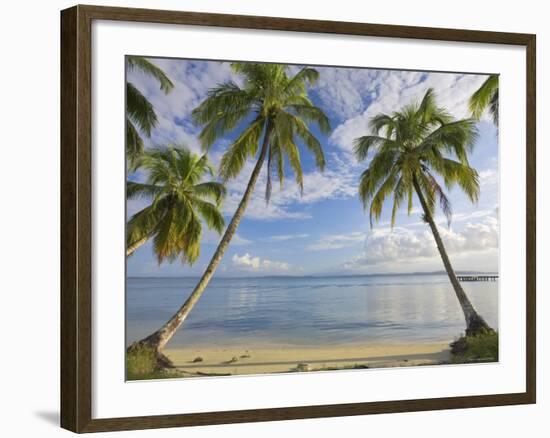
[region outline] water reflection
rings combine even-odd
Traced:
[[[460,307],[446,276],[442,275],[418,276],[392,276],[370,277],[223,279],[213,280],[180,331],[176,334],[171,342],[172,346],[202,344],[220,345],[236,344],[289,343],[303,345],[333,344],[363,342],[378,342],[451,341],[464,330],[464,321]],[[131,343],[156,329],[174,313],[195,285],[196,278],[129,278],[127,284],[127,342]],[[462,284],[471,300],[490,325],[498,328],[498,282],[471,283]]]

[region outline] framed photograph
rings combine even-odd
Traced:
[[[76,6],[61,12],[61,281],[61,426],[77,433],[536,403],[535,300],[535,35],[494,32],[88,6]]]

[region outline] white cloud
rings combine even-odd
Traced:
[[[320,73],[320,77],[316,87],[315,91],[327,109],[338,118],[343,119],[353,117],[363,112],[366,107],[366,103],[373,93],[375,93],[376,85],[375,79],[378,72],[376,70],[353,68],[330,68],[317,68]]]
[[[366,238],[364,250],[360,255],[344,265],[346,269],[357,270],[372,266],[389,265],[396,267],[404,263],[409,264],[426,259],[435,259],[439,257],[434,238],[429,230],[420,230],[416,231],[397,227],[392,230],[388,228],[373,230]],[[482,222],[472,223],[467,223],[462,230],[457,232],[440,227],[439,231],[447,251],[450,257],[470,255],[475,253],[494,252],[498,247],[498,223],[496,217],[486,217]]]
[[[223,234],[223,232],[221,236],[215,231],[207,228],[205,224],[203,224],[203,233],[202,242],[206,244],[218,245],[219,241],[220,241]],[[243,237],[236,232],[231,240],[231,246],[240,246],[249,245],[254,242]]]
[[[304,173],[303,178],[303,194],[301,194],[300,189],[292,174],[287,175],[281,190],[278,181],[273,181],[273,188],[269,205],[265,201],[265,189],[267,178],[265,164],[256,185],[254,192],[246,210],[245,217],[249,219],[262,220],[289,219],[307,219],[311,217],[310,213],[304,207],[319,201],[331,199],[343,199],[356,195],[358,177],[350,167],[333,153],[330,160],[330,167],[323,172],[317,170]],[[248,160],[237,178],[227,183],[228,195],[223,206],[223,212],[232,216],[242,198],[255,163],[253,160]],[[214,156],[214,161],[218,163],[219,157]]]
[[[281,241],[285,241],[297,239],[301,239],[309,237],[309,234],[291,234],[287,235],[277,235],[271,236],[265,239],[265,240],[275,242]]]
[[[480,186],[484,186],[493,185],[498,183],[498,171],[495,169],[488,168],[490,169],[486,169],[479,172],[479,180]]]
[[[253,257],[248,253],[241,256],[234,254],[232,258],[233,266],[238,269],[249,271],[267,273],[286,272],[290,270],[290,266],[287,262],[274,261],[267,259],[262,259],[259,257]]]
[[[191,122],[191,112],[205,97],[208,89],[213,87],[222,82],[235,79],[227,63],[207,62],[197,62],[158,58],[148,59],[163,70],[174,84],[174,88],[167,94],[160,90],[158,82],[153,78],[142,73],[138,70],[128,71],[128,80],[133,83],[152,104],[157,115],[158,124],[153,131],[150,139],[145,138],[147,146],[171,143],[184,144],[195,152],[200,152],[200,146],[197,139],[198,129]]]
[[[453,213],[451,223],[454,224],[462,222],[470,221],[476,219],[480,219],[485,217],[495,215],[495,209],[484,209],[482,210],[474,210],[469,212],[463,213]],[[437,214],[434,218],[434,220],[439,226],[446,227],[448,222],[446,217],[441,214]],[[417,221],[406,224],[409,227],[422,226],[426,226],[426,223],[423,221]],[[389,222],[384,222],[386,223],[380,225],[389,225]],[[423,212],[419,209],[418,213]]]
[[[458,118],[468,117],[467,107],[469,98],[487,77],[482,75],[469,75],[442,73],[429,73],[398,71],[385,71],[381,70],[370,76],[370,83],[364,92],[368,94],[371,100],[365,111],[346,120],[335,129],[330,138],[330,143],[347,152],[352,152],[353,139],[370,133],[368,123],[371,117],[379,113],[385,113],[390,114],[408,104],[420,101],[428,88],[434,88],[437,94],[437,103],[449,110],[451,114]],[[363,85],[359,83],[359,88]]]
[[[361,242],[364,242],[366,237],[364,232],[353,232],[348,234],[328,235],[324,235],[316,242],[312,244],[307,246],[306,249],[310,251],[318,251],[339,249],[347,247],[354,246]]]
[[[469,93],[483,80],[485,76],[446,74],[392,71],[349,68],[320,68],[321,74],[319,84],[314,91],[327,106],[342,119],[350,118],[337,127],[330,138],[330,144],[350,153],[352,139],[366,133],[368,119],[374,114],[380,112],[390,112],[414,99],[419,99],[430,85],[439,91],[439,102],[458,114],[464,110]],[[160,123],[153,133],[150,144],[183,143],[196,152],[201,149],[197,138],[199,129],[191,123],[190,113],[206,95],[208,89],[226,80],[240,81],[231,72],[228,63],[208,62],[196,62],[158,58],[151,60],[166,72],[176,86],[168,95],[163,93],[155,80],[136,71],[130,72],[129,79],[152,101]],[[245,214],[246,219],[263,220],[290,219],[301,220],[312,218],[307,206],[317,202],[330,199],[343,199],[356,196],[359,173],[362,169],[347,154],[333,153],[327,155],[327,167],[323,173],[317,170],[304,173],[303,196],[291,173],[287,175],[283,189],[274,181],[270,204],[265,203],[266,165],[263,169]],[[231,217],[240,202],[255,162],[249,159],[236,179],[228,182],[228,195],[224,203],[223,212]],[[210,159],[219,164],[220,153],[211,152]],[[218,150],[223,141],[217,144],[213,150]]]

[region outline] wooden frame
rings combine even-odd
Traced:
[[[75,432],[88,432],[295,419],[342,416],[535,403],[536,397],[536,223],[536,147],[536,82],[535,77],[536,35],[523,34],[356,23],[249,16],[87,6],[76,6],[61,12],[61,426]],[[361,403],[170,415],[99,419],[92,419],[92,385],[91,352],[92,348],[91,281],[91,171],[91,24],[93,20],[112,20],[306,32],[501,44],[526,46],[527,107],[527,200],[526,273],[527,347],[526,392],[505,394]]]

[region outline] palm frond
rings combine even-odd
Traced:
[[[302,190],[303,184],[303,173],[297,143],[303,144],[314,156],[318,167],[322,170],[326,164],[321,144],[311,131],[309,125],[316,124],[322,133],[328,133],[330,129],[330,121],[324,112],[313,104],[307,95],[307,89],[319,78],[319,71],[306,66],[290,78],[288,64],[266,64],[237,62],[230,65],[233,72],[242,78],[242,86],[232,82],[226,82],[210,90],[207,97],[193,112],[194,121],[202,127],[200,138],[203,148],[207,149],[220,137],[231,132],[235,132],[242,123],[248,124],[223,154],[218,173],[224,181],[236,177],[241,171],[247,159],[256,155],[261,141],[267,148],[267,176],[265,197],[268,202],[272,191],[272,181],[275,171],[282,187],[284,179],[285,156],[293,171],[298,185]]]
[[[399,149],[399,143],[391,139],[375,135],[367,135],[369,136],[364,136],[354,139],[353,144],[353,148],[354,154],[356,158],[359,162],[366,160],[370,151],[395,149]]]
[[[225,197],[227,192],[226,188],[223,184],[216,182],[205,182],[193,186],[192,190],[196,196],[207,199],[213,199],[219,207]]]
[[[143,152],[144,148],[144,144],[142,139],[132,122],[126,117],[126,154],[128,159],[128,163],[131,170],[135,170],[138,161]]]
[[[126,193],[127,199],[138,199],[142,198],[149,199],[159,195],[164,191],[163,187],[151,184],[139,183],[131,181],[127,181],[126,186]]]
[[[499,80],[498,75],[490,75],[479,88],[479,89],[474,92],[469,101],[469,109],[475,119],[479,119],[485,110],[490,105],[494,108],[495,112],[492,112],[493,118],[498,120],[498,94]]]
[[[212,176],[213,169],[206,156],[197,156],[182,146],[166,146],[148,149],[139,160],[147,175],[147,179],[145,183],[127,182],[127,197],[150,199],[152,203],[128,220],[127,233],[127,240],[129,244],[145,239],[153,238],[153,250],[160,264],[165,260],[173,261],[179,257],[183,263],[193,263],[200,254],[200,241],[202,234],[201,216],[208,227],[220,232],[224,227],[224,219],[218,208],[226,193],[225,187],[216,181],[204,181],[205,176]]]
[[[331,128],[329,119],[325,113],[321,109],[317,107],[312,105],[296,104],[290,104],[287,108],[298,117],[308,123],[313,123],[318,125],[322,133],[326,133],[330,132]]]
[[[388,138],[393,138],[396,128],[396,123],[394,119],[390,115],[384,114],[378,114],[369,119],[369,127],[371,132],[376,135],[380,134],[381,131],[384,130],[384,135]]]
[[[400,206],[402,202],[407,195],[407,187],[404,181],[403,176],[400,176],[395,186],[394,190],[393,203],[391,217],[391,228],[393,228],[395,224],[396,220],[396,216]]]
[[[478,137],[478,132],[475,119],[463,119],[442,125],[425,137],[418,147],[418,153],[422,154],[432,149],[441,149],[453,154],[464,164],[468,164],[467,152],[472,149]]]
[[[219,173],[222,179],[226,181],[237,176],[240,172],[245,163],[248,156],[254,156],[257,150],[259,140],[263,130],[264,120],[260,118],[248,126],[232,144],[222,157],[219,169]]]
[[[499,91],[498,86],[497,88],[493,94],[489,106],[489,110],[491,114],[493,121],[493,122],[498,128],[499,122]]]
[[[383,206],[386,199],[394,190],[396,183],[398,179],[398,170],[393,170],[378,187],[372,198],[370,205],[370,215],[369,213],[370,226],[373,227],[373,222],[378,221],[381,215]]]
[[[150,137],[152,129],[157,125],[157,117],[152,104],[148,101],[134,85],[128,82],[126,85],[126,108],[128,116],[139,128],[143,132]]]
[[[166,212],[166,201],[162,201],[154,205],[149,205],[133,215],[127,223],[126,232],[126,236],[127,246],[130,246],[131,244],[151,235],[156,229]]]
[[[160,85],[160,89],[166,93],[172,90],[174,86],[170,79],[164,72],[164,71],[145,58],[138,56],[127,56],[127,66],[129,70],[137,69],[141,71],[147,75],[154,77],[158,81]]]
[[[196,124],[204,126],[199,136],[203,149],[207,150],[216,140],[235,128],[238,124],[250,114],[254,100],[254,96],[241,88],[233,82],[226,82],[209,91],[206,99],[196,108],[192,111],[192,117]]]
[[[394,151],[386,151],[375,156],[366,170],[361,174],[359,188],[359,195],[365,209],[366,209],[380,184],[386,179],[389,174],[396,172],[395,167],[395,161],[398,154]]]
[[[425,219],[434,214],[437,202],[450,223],[453,208],[448,197],[435,176],[440,176],[448,189],[457,184],[472,202],[476,202],[479,195],[479,180],[477,172],[468,165],[468,153],[476,142],[478,133],[475,119],[454,120],[445,108],[437,106],[435,92],[429,88],[420,102],[407,105],[390,115],[379,114],[371,118],[369,124],[372,134],[354,139],[354,152],[358,161],[364,161],[372,154],[368,167],[361,175],[358,189],[360,198],[365,209],[369,208],[371,225],[380,218],[385,201],[393,192],[393,203],[391,213],[391,227],[395,224],[397,212],[403,201],[407,200],[409,215],[413,207],[413,193],[417,193],[425,210]]]
[[[313,154],[316,161],[316,165],[321,171],[324,170],[325,165],[325,161],[323,149],[319,141],[311,132],[304,121],[298,117],[289,113],[281,112],[286,116],[282,119],[287,119],[287,115],[289,117],[288,122],[295,134],[301,139],[304,144]]]
[[[433,193],[432,197],[439,199],[439,205],[447,220],[447,225],[450,226],[452,218],[452,207],[450,202],[445,193],[439,184],[436,179],[428,170],[423,173],[423,177],[425,181],[425,186],[429,188],[430,192]]]
[[[225,222],[223,216],[215,205],[208,202],[206,202],[199,198],[193,198],[192,203],[195,208],[205,222],[209,228],[216,230],[220,234],[222,233],[225,227]]]
[[[309,67],[303,67],[299,72],[290,79],[284,88],[284,92],[285,96],[291,96],[305,92],[307,85],[313,85],[317,81],[319,77],[319,73],[316,69]]]

